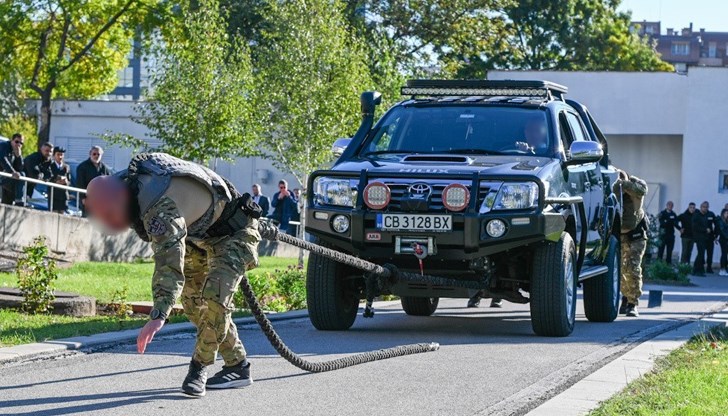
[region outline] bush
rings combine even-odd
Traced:
[[[656,260],[648,265],[646,271],[647,278],[650,280],[668,281],[682,283],[690,283],[688,276],[691,270],[690,264],[680,264],[676,267],[675,267],[660,260]]]
[[[46,237],[40,236],[34,239],[32,244],[23,248],[23,255],[18,261],[16,268],[16,273],[18,286],[24,298],[22,305],[23,311],[34,314],[39,313],[47,313],[51,311],[52,307],[52,303],[55,298],[53,293],[54,289],[53,283],[58,277],[57,268],[54,260],[48,258],[49,250],[46,244]]]
[[[124,320],[128,318],[133,312],[132,307],[128,302],[128,287],[129,286],[125,285],[120,289],[114,291],[111,298],[111,302],[108,306],[109,309],[114,315],[118,320]]]
[[[252,288],[255,293],[262,308],[266,310],[280,312],[305,308],[306,302],[305,275],[304,269],[294,266],[290,266],[284,270],[277,269],[272,273],[268,272],[261,274],[250,273],[247,275]],[[240,308],[249,308],[249,307],[240,289],[234,296],[234,304]]]

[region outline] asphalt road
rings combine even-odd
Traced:
[[[523,414],[645,339],[653,336],[728,301],[728,278],[709,277],[698,281],[702,286],[665,288],[665,301],[660,309],[643,309],[640,318],[620,318],[613,324],[599,324],[586,322],[579,304],[579,321],[573,334],[567,338],[544,338],[535,336],[531,331],[527,305],[508,305],[502,309],[464,309],[464,300],[443,300],[435,316],[424,318],[407,317],[395,302],[379,309],[374,319],[359,319],[349,332],[317,332],[307,320],[280,322],[275,328],[294,350],[315,360],[328,359],[352,353],[410,343],[435,341],[442,345],[440,351],[377,362],[324,374],[305,374],[278,357],[256,326],[238,328],[250,355],[255,384],[242,390],[210,391],[203,399],[191,399],[179,392],[193,344],[193,334],[183,334],[155,340],[144,356],[136,354],[134,345],[120,345],[105,350],[0,367],[0,415],[227,415],[480,415]]]

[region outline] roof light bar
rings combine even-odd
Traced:
[[[546,81],[523,81],[501,80],[494,81],[480,80],[410,80],[401,90],[402,95],[417,96],[451,96],[516,97],[531,97],[545,99],[554,96],[560,98],[568,91],[566,87]]]

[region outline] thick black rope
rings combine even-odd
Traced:
[[[439,343],[426,343],[407,345],[367,352],[322,362],[313,362],[305,360],[289,349],[275,331],[270,321],[262,310],[246,276],[242,278],[240,286],[247,301],[253,315],[271,344],[282,357],[295,366],[305,371],[315,373],[331,371],[374,361],[439,350]]]

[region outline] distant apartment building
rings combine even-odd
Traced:
[[[710,32],[702,28],[694,32],[692,23],[687,27],[680,30],[669,28],[663,34],[661,28],[661,21],[643,21],[641,22],[632,22],[632,29],[641,35],[645,35],[657,41],[656,49],[661,55],[662,59],[674,65],[677,72],[682,73],[687,72],[690,66],[702,66],[719,67],[728,66],[728,32]]]

